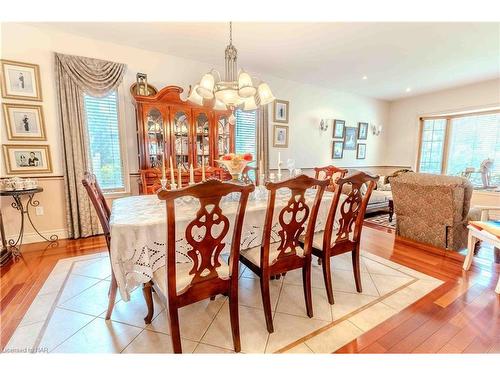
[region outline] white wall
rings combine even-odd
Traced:
[[[159,89],[172,84],[187,88],[198,81],[203,73],[212,68],[206,64],[177,57],[82,37],[45,28],[38,28],[25,24],[1,23],[1,58],[33,63],[40,65],[43,97],[43,104],[48,142],[51,148],[54,170],[52,176],[63,176],[62,164],[61,139],[57,110],[53,52],[86,56],[126,63],[128,68],[123,85],[121,100],[124,104],[128,163],[129,172],[137,172],[137,149],[135,133],[135,114],[129,91],[137,72],[148,73],[148,81]],[[346,121],[347,126],[355,126],[359,121],[380,124],[387,128],[389,107],[387,102],[284,80],[274,77],[258,74],[263,79],[267,81],[277,98],[290,101],[290,122],[289,149],[270,148],[271,168],[277,163],[277,152],[281,151],[282,160],[291,157],[296,158],[296,168],[306,168],[331,163],[332,129],[324,133],[319,130],[320,118],[339,118]],[[41,204],[47,206],[50,198],[50,210],[45,209],[45,216],[35,217],[35,223],[46,233],[51,231],[64,232],[64,201],[61,186],[56,190],[51,186],[55,183],[62,184],[62,179],[52,179],[50,185],[45,186],[46,190],[40,197]],[[369,131],[367,143],[367,160],[356,160],[356,151],[345,151],[343,160],[335,160],[334,164],[342,166],[382,166],[386,159],[383,146],[387,133],[385,129],[383,135],[375,138]],[[12,236],[17,230],[18,221],[7,199],[2,199],[2,211],[5,215],[7,236]],[[7,142],[4,125],[0,126],[2,144]],[[0,164],[0,176],[5,176],[5,166],[3,160]],[[221,64],[223,61],[223,46],[221,46]],[[58,192],[57,196],[51,195],[54,190]],[[240,65],[244,67],[245,62],[240,60]],[[43,187],[46,180],[40,180]],[[272,121],[272,110],[269,117]],[[270,137],[272,140],[272,125]]]
[[[386,153],[382,163],[389,165],[397,164],[398,165],[409,165],[415,168],[418,148],[419,117],[429,115],[464,111],[500,105],[500,79],[495,79],[474,84],[412,97],[391,102],[389,109],[389,118],[385,141],[387,145]]]

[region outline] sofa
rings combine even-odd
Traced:
[[[392,221],[393,212],[392,199],[392,194],[391,187],[386,176],[380,176],[376,186],[371,195],[369,199],[366,211],[366,214],[369,214],[377,212],[389,212],[389,221]]]
[[[466,179],[461,177],[409,172],[390,179],[395,213],[397,217],[396,234],[403,237],[437,247],[457,251],[467,246],[467,224],[469,220],[479,220],[481,213],[477,210],[470,210],[470,204],[473,188],[471,183]]]

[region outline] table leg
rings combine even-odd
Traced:
[[[29,197],[28,201],[26,205],[26,215],[31,225],[37,234],[46,241],[50,242],[54,242],[58,240],[58,236],[54,234],[47,238],[38,231],[38,230],[33,223],[29,212],[29,206],[37,207],[39,205],[39,201],[37,200],[33,200],[33,194],[30,194]]]
[[[474,250],[475,244],[477,240],[473,235],[471,230],[469,230],[468,235],[468,240],[467,253],[466,257],[464,261],[463,268],[466,272],[470,269],[474,254]]]
[[[0,229],[1,241],[0,262],[0,266],[7,264],[12,257],[12,252],[8,246],[7,245],[4,228],[3,221],[2,213],[0,209]]]
[[[33,198],[35,194],[28,194],[28,200],[24,206],[21,199],[21,195],[13,195],[14,202],[10,205],[14,208],[20,212],[21,218],[21,223],[18,237],[15,241],[12,239],[8,242],[12,249],[12,251],[15,256],[19,256],[25,229],[25,214],[26,217],[37,234],[46,241],[50,242],[54,242],[58,240],[58,235],[52,235],[48,238],[41,234],[36,227],[33,222],[30,215],[29,208],[30,206],[35,207],[39,206],[39,201]]]
[[[497,294],[500,294],[500,276],[496,286],[495,291]]]
[[[20,195],[13,195],[14,202],[10,205],[15,209],[19,211],[21,216],[21,221],[20,228],[18,236],[16,240],[10,239],[8,242],[14,256],[20,256],[20,248],[24,234],[24,211]]]

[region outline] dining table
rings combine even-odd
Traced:
[[[166,240],[167,236],[166,213],[166,204],[155,195],[141,195],[115,199],[112,204],[110,223],[110,233],[111,237],[110,250],[111,263],[121,297],[125,301],[130,300],[130,293],[138,286],[151,280],[155,271],[166,264]],[[240,251],[261,245],[268,200],[268,190],[262,186],[257,186],[254,192],[250,194],[246,209],[241,238]],[[193,220],[200,205],[197,199],[187,196],[175,200],[176,220],[176,263],[193,262],[186,253],[190,250],[190,246],[185,239],[185,231],[189,222]],[[276,197],[271,237],[271,242],[279,241],[279,229],[278,216],[280,211],[288,202],[291,197],[290,189],[278,189]],[[330,192],[324,192],[318,212],[315,228],[315,232],[323,230],[334,194]],[[239,193],[232,193],[221,199],[220,206],[224,214],[233,225],[239,201]],[[311,207],[318,189],[308,189],[305,194],[306,203]],[[232,236],[228,234],[225,239],[225,247],[221,254],[228,254],[230,249]],[[339,204],[346,198],[342,195]]]

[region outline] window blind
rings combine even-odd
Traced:
[[[489,113],[491,114],[474,115],[463,117],[451,118],[451,129],[447,167],[447,174],[454,175],[460,175],[467,168],[473,168],[478,171],[482,162],[486,159],[490,158],[494,160],[493,169],[491,173],[491,184],[496,185],[500,184],[500,113]],[[482,185],[481,176],[479,173],[472,173],[470,177],[471,182],[476,185]]]
[[[113,91],[108,95],[104,97],[95,97],[85,94],[84,99],[88,137],[88,147],[90,155],[90,166],[88,166],[96,176],[97,180],[104,191],[119,191],[125,189],[122,160],[121,153],[118,114],[117,91]]]
[[[256,111],[244,111],[237,109],[235,114],[236,116],[236,124],[235,143],[236,153],[251,153],[255,161],[257,155],[256,140]]]
[[[250,153],[255,161],[252,165],[256,166],[257,155],[256,124],[256,111],[244,111],[238,108],[235,112],[236,119],[235,140],[235,151],[237,154]],[[255,179],[253,172],[249,174],[251,178]]]
[[[439,174],[442,172],[442,164],[446,126],[446,119],[425,119],[423,123],[421,142],[419,172]]]

